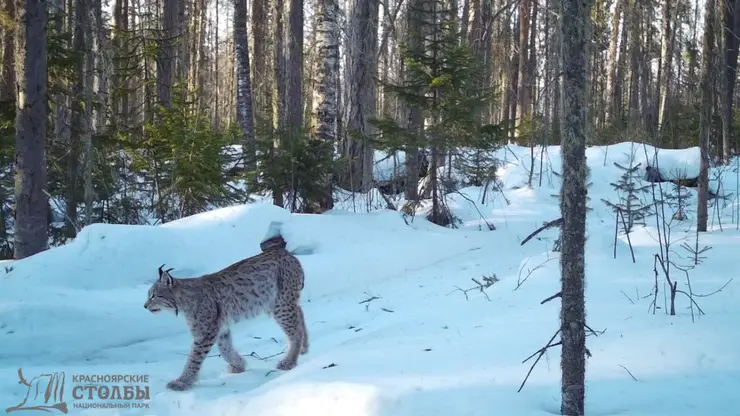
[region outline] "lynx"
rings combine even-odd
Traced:
[[[167,384],[167,388],[177,391],[187,390],[195,383],[204,360],[216,343],[222,358],[226,361],[228,373],[242,373],[246,367],[245,358],[234,349],[229,326],[243,320],[253,318],[264,313],[276,320],[287,337],[289,344],[287,352],[276,367],[281,370],[291,370],[296,366],[298,355],[307,353],[309,346],[304,314],[300,305],[300,295],[304,285],[304,271],[298,259],[285,248],[286,244],[279,232],[280,223],[272,223],[269,228],[274,232],[277,227],[278,236],[268,236],[261,245],[262,252],[252,257],[241,260],[217,272],[193,278],[173,278],[170,273],[173,269],[163,270],[164,264],[158,268],[159,277],[149,290],[145,308],[155,314],[162,311],[166,311],[184,315],[193,339],[192,347],[185,366],[180,376]]]

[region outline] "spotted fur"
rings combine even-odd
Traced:
[[[193,278],[173,278],[170,273],[173,269],[163,270],[164,265],[159,267],[159,277],[149,290],[148,297],[144,307],[153,313],[168,311],[184,316],[193,338],[193,344],[185,366],[180,376],[166,385],[170,389],[180,391],[190,388],[197,379],[202,363],[215,344],[227,364],[229,373],[240,373],[246,369],[245,358],[234,349],[229,326],[243,320],[253,318],[264,313],[274,318],[287,336],[289,344],[287,352],[276,367],[281,370],[290,370],[296,366],[298,355],[308,352],[309,344],[304,315],[300,303],[300,293],[304,286],[304,271],[298,259],[285,249],[286,245],[281,235],[270,237],[272,244],[264,245],[261,253],[233,264],[217,272]]]

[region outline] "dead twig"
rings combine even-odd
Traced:
[[[634,305],[636,303],[622,290],[619,291]]]
[[[478,207],[474,200],[473,200],[469,197],[458,190],[454,191],[461,196],[469,202],[475,208],[478,213],[480,217],[486,224],[490,232],[491,231],[496,230],[496,228],[494,224],[488,221],[488,220],[482,213],[478,208]]]
[[[467,300],[469,300],[468,292],[475,290],[479,290],[486,298],[489,302],[491,300],[485,290],[487,289],[500,280],[495,274],[488,276],[482,276],[483,283],[472,277],[471,280],[478,285],[468,289],[463,289],[455,285],[455,290],[448,293],[448,295],[457,291],[462,292]]]
[[[550,257],[548,253],[548,258],[536,266],[532,269],[527,269],[527,275],[522,280],[521,276],[524,269],[529,260],[529,257],[519,270],[517,284],[514,290],[519,289],[528,279],[535,271],[541,268],[546,264],[552,260],[556,259],[556,257]]]
[[[362,304],[371,302],[371,301],[380,299],[380,297],[372,295],[368,298],[362,301],[358,302],[358,304]]]
[[[547,229],[561,225],[563,220],[562,217],[555,220],[546,223],[528,236],[520,243],[520,246],[522,246],[539,233]]]
[[[270,355],[263,357],[262,357],[257,353],[254,351],[247,355],[253,357],[262,361],[269,360],[267,359],[273,358],[282,354],[285,352],[285,347],[281,352]]]
[[[546,345],[535,352],[522,361],[522,363],[525,363],[535,356],[538,356],[534,362],[530,367],[525,378],[517,391],[517,392],[521,392],[529,377],[539,361],[549,349],[553,347],[562,345],[562,341],[552,343],[561,331],[559,328],[555,333],[550,339]],[[592,355],[589,349],[585,347],[585,355],[590,358]],[[595,331],[586,325],[585,327],[590,330],[593,335],[597,336],[600,334]],[[605,331],[605,330],[600,332],[602,335]],[[590,334],[586,334],[587,337]]]
[[[723,285],[723,286],[716,290],[707,294],[699,294],[693,293],[692,296],[695,297],[707,297],[711,296],[720,292],[730,284],[734,278],[732,278],[727,282]]]
[[[623,368],[630,376],[635,382],[639,381],[631,372],[631,371],[624,366],[620,364],[618,365]]]
[[[537,351],[525,359],[522,363],[524,363],[536,355],[537,355],[537,358],[529,369],[526,375],[517,392],[521,392],[533,370],[541,358],[549,348],[562,344],[559,342],[553,344],[553,342],[560,333],[559,328],[553,335],[545,346],[541,348]]]
[[[557,292],[557,293],[547,298],[540,302],[541,306],[542,305],[554,299],[562,297],[562,292]]]

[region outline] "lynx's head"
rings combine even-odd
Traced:
[[[144,305],[146,309],[155,314],[164,310],[178,314],[178,308],[172,291],[175,280],[169,273],[172,269],[163,270],[164,264],[158,268],[159,277],[151,287],[148,292],[148,298]]]

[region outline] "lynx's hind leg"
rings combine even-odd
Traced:
[[[308,333],[305,322],[305,317],[301,306],[297,304],[296,306],[298,313],[300,324],[302,335],[302,344],[300,352],[302,355],[307,353],[309,349]]]
[[[282,370],[291,370],[296,366],[299,353],[303,346],[302,313],[299,306],[295,300],[281,305],[276,306],[274,314],[275,319],[287,336],[289,344],[288,349],[284,357],[277,365],[277,369]]]
[[[218,337],[217,344],[219,351],[223,359],[227,362],[228,366],[227,371],[232,374],[235,374],[244,372],[246,367],[246,361],[233,346],[231,333],[229,328],[225,328]]]

